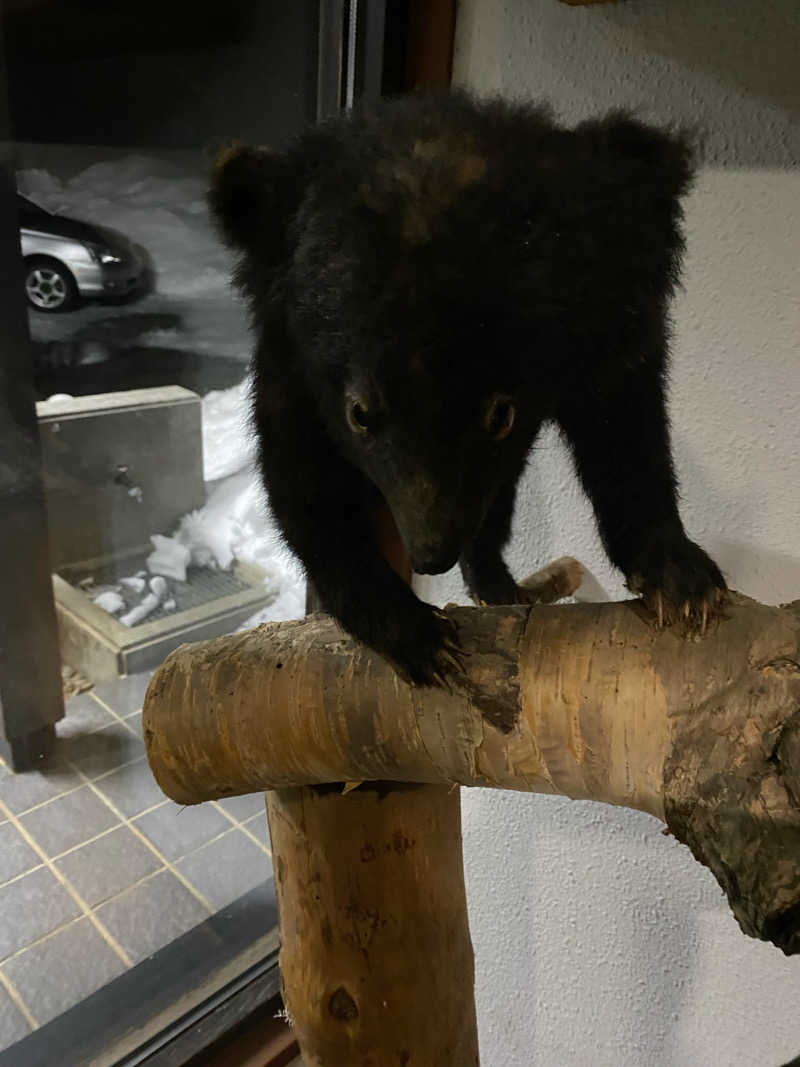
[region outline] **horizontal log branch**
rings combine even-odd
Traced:
[[[560,794],[627,806],[655,814],[715,873],[745,933],[772,941],[788,953],[800,951],[800,604],[772,608],[734,594],[725,618],[700,640],[685,637],[677,627],[659,631],[639,603],[449,609],[467,655],[467,682],[453,691],[410,688],[377,656],[353,642],[326,615],[272,625],[175,650],[153,677],[144,708],[145,737],[152,769],[165,794],[184,804],[267,789],[363,780],[469,785]]]

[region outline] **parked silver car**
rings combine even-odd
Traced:
[[[75,305],[79,297],[94,298],[112,298],[124,296],[144,286],[147,273],[147,255],[145,251],[122,235],[108,229],[51,213],[18,193],[21,248],[25,267],[25,293],[29,305],[39,311],[50,312],[66,311]]]

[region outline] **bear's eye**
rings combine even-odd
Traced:
[[[351,397],[347,399],[346,415],[348,424],[352,432],[363,435],[370,431],[370,422],[368,410],[363,401],[358,398]]]
[[[499,442],[508,437],[513,427],[515,419],[515,407],[512,401],[507,396],[497,396],[491,402],[486,412],[485,423],[487,431],[494,440]]]

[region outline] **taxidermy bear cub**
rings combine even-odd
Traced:
[[[685,535],[678,510],[665,401],[669,299],[677,279],[682,248],[680,198],[691,182],[690,158],[684,140],[618,113],[565,130],[556,125],[545,110],[455,95],[407,97],[319,125],[282,153],[247,146],[228,149],[217,162],[209,201],[224,238],[241,256],[236,278],[251,305],[256,337],[253,398],[261,468],[274,515],[326,608],[347,631],[389,659],[405,678],[432,685],[457,668],[455,635],[446,616],[419,600],[383,558],[370,520],[381,500],[388,504],[416,572],[438,574],[458,563],[473,599],[490,605],[526,599],[503,560],[520,476],[542,423],[554,419],[568,442],[610,558],[664,624],[681,619],[699,630],[720,606],[726,585],[714,561]]]

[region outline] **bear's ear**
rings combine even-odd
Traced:
[[[223,150],[215,161],[208,199],[211,212],[226,243],[237,251],[268,250],[277,256],[283,247],[283,236],[292,201],[290,167],[287,157],[266,148],[235,144]]]
[[[648,187],[657,195],[666,198],[676,198],[684,195],[690,187],[694,176],[695,151],[693,139],[687,131],[671,131],[643,123],[624,112],[613,112],[602,119],[584,122],[577,126],[575,132],[581,138],[591,166],[597,169],[607,177],[614,177],[622,183]]]

